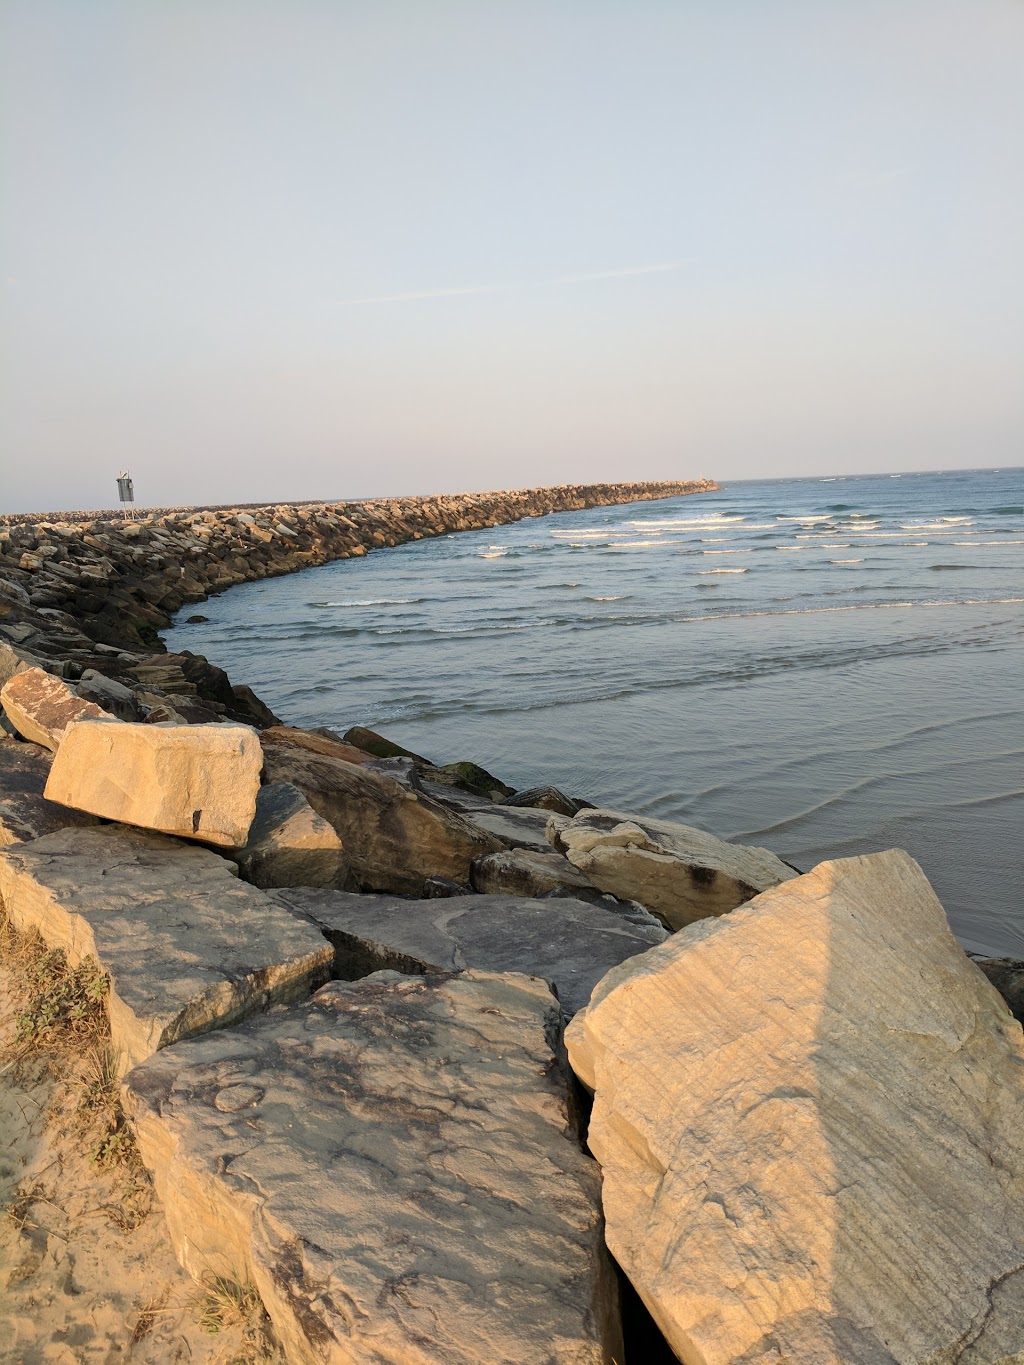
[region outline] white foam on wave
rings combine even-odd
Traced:
[[[699,529],[725,529],[730,526],[745,522],[745,514],[719,514],[702,516],[655,520],[637,519],[629,521],[625,524],[641,530],[690,528]]]
[[[1007,545],[1020,545],[1024,544],[1024,540],[1016,540],[1007,539],[1003,540],[985,542],[981,541],[961,542],[952,542],[956,546],[961,546],[973,548],[980,547],[999,547]]]
[[[716,568],[697,572],[699,575],[704,576],[714,574],[741,574],[749,571],[745,568]]]
[[[790,521],[811,524],[826,521],[832,521],[835,514],[829,513],[827,514],[799,515],[791,516],[778,516],[776,520],[785,522]]]
[[[754,547],[735,547],[735,548],[716,550],[704,549],[701,553],[707,555],[750,553],[754,552]]]
[[[863,558],[852,558],[850,559],[839,559],[831,560],[830,563],[837,565],[843,565],[863,563],[864,562]]]
[[[422,598],[406,599],[383,599],[357,599],[333,601],[313,601],[309,605],[316,608],[332,608],[363,607],[387,605],[407,605],[419,603],[426,600]]]
[[[508,553],[508,549],[500,549],[500,550],[481,552],[479,556],[484,559],[494,559],[506,556]]]
[[[598,602],[604,602],[626,600],[631,595],[612,595],[610,596],[588,596],[587,600]]]
[[[642,548],[664,546],[683,543],[680,539],[672,539],[658,538],[660,539],[630,541],[618,542],[608,548],[619,549],[623,549]]]

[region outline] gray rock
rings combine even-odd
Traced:
[[[347,874],[347,863],[340,839],[332,826],[314,811],[298,788],[287,782],[272,782],[260,788],[256,802],[256,812],[246,845],[231,854],[245,880],[261,888],[288,886],[343,887]]]
[[[93,826],[98,823],[94,816],[73,810],[44,799],[43,794],[53,755],[41,746],[18,741],[0,742],[0,846],[26,842],[67,827]]]
[[[335,974],[351,980],[383,968],[415,973],[473,968],[490,971],[524,972],[552,982],[567,1017],[585,1006],[594,987],[613,966],[664,941],[667,932],[655,920],[568,898],[535,899],[484,895],[415,901],[392,897],[292,888],[276,892],[278,898],[317,925],[335,947]]]
[[[86,669],[74,689],[78,696],[95,704],[111,715],[121,720],[132,722],[139,720],[141,714],[132,690],[123,684],[92,669]]]
[[[551,849],[546,832],[549,812],[544,809],[510,807],[502,803],[463,812],[464,818],[470,823],[501,840],[508,847],[527,849],[539,853],[549,853]]]
[[[1018,1020],[1024,1022],[1024,961],[1004,958],[975,958],[976,964],[1002,996],[1013,1014]]]
[[[470,972],[454,977],[407,978],[386,972],[352,984],[332,982],[307,1003],[159,1053],[128,1076],[123,1091],[144,1159],[152,1171],[178,1258],[198,1280],[213,1274],[255,1282],[289,1361],[310,1365],[499,1365],[595,1365],[623,1359],[614,1280],[602,1244],[596,1169],[569,1130],[567,1088],[559,1062],[558,1006],[542,983],[527,978]]]
[[[574,816],[580,808],[578,803],[553,786],[542,786],[517,791],[506,797],[503,804],[507,806],[536,808],[568,816]]]
[[[303,924],[263,892],[238,881],[229,862],[208,850],[117,825],[90,829],[69,829],[0,851],[0,898],[16,929],[38,932],[49,947],[63,949],[73,966],[91,955],[111,979],[107,1002],[113,1044],[125,1066],[135,1064],[166,1044],[235,1022],[273,1002],[304,998],[328,977],[332,951],[314,927]]]
[[[542,852],[521,848],[513,848],[475,859],[472,869],[472,883],[477,892],[537,898],[558,891],[587,900],[602,898],[604,894],[597,888],[562,855],[549,849]]]

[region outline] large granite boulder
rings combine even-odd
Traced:
[[[327,979],[333,953],[319,932],[290,914],[263,892],[238,881],[229,862],[211,851],[116,825],[89,829],[70,829],[0,851],[0,902],[17,929],[38,932],[48,947],[62,949],[73,966],[90,955],[110,978],[107,1002],[113,1045],[124,1067],[135,1064],[167,1044],[232,1023],[274,1002],[305,998]]]
[[[498,895],[480,895],[416,901],[394,897],[294,888],[277,892],[279,898],[315,923],[335,947],[335,975],[351,980],[381,969],[420,973],[476,968],[484,970],[521,972],[542,977],[552,984],[568,1017],[584,1006],[595,986],[612,966],[663,941],[667,934],[659,922],[643,912],[598,906],[566,897],[540,900]]]
[[[45,799],[43,793],[52,761],[51,753],[37,745],[9,740],[0,742],[0,846],[29,841],[69,826],[97,825],[96,818],[83,812],[75,811]]]
[[[331,982],[308,1003],[160,1052],[128,1076],[123,1090],[145,1163],[152,1169],[178,1259],[199,1280],[214,1274],[255,1282],[289,1361],[313,1365],[422,1365],[442,1361],[449,1365],[595,1365],[622,1359],[613,1276],[602,1243],[596,1171],[569,1128],[566,1079],[559,1065],[558,1006],[544,984],[530,978],[469,972],[453,977],[404,977],[388,971],[354,983]]]
[[[469,886],[472,860],[503,847],[502,841],[468,823],[460,813],[372,768],[290,745],[270,744],[265,746],[267,780],[290,782],[301,791],[314,810],[332,825],[345,847],[354,884],[364,889],[419,895],[427,878],[440,877]]]
[[[555,814],[548,821],[548,840],[598,888],[624,899],[639,901],[674,931],[702,918],[724,914],[762,891],[799,874],[767,849],[731,844],[690,826],[602,809],[584,809],[572,820]]]
[[[244,846],[254,816],[263,758],[258,736],[249,726],[220,724],[169,727],[90,719],[70,725],[51,768],[45,794],[50,800],[103,817],[157,831],[227,847]]]
[[[110,719],[108,713],[95,703],[78,696],[66,682],[40,668],[30,668],[13,674],[0,689],[0,704],[11,722],[25,739],[56,752],[71,724],[82,719]]]
[[[297,787],[285,782],[271,782],[259,789],[255,815],[246,845],[231,854],[244,879],[261,888],[306,886],[315,887],[343,887],[347,877],[347,862],[341,841],[333,827],[315,812]]]
[[[682,1361],[716,1365],[805,1365],[1009,1365],[1024,1358],[1024,1034],[994,989],[963,953],[925,876],[908,854],[897,851],[824,863],[726,916],[702,921],[610,972],[566,1032],[571,1064],[596,1095],[588,1142],[602,1166],[608,1244]]]

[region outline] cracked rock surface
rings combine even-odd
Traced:
[[[327,978],[332,952],[316,929],[297,920],[262,891],[238,881],[229,863],[214,853],[167,838],[117,826],[64,830],[0,852],[0,902],[18,930],[37,930],[49,948],[62,948],[72,966],[91,955],[110,979],[107,1003],[113,1046],[127,1067],[177,1039],[228,1025],[275,1001],[304,998]]]
[[[590,1365],[622,1359],[613,1278],[602,1246],[597,1172],[568,1127],[566,1080],[558,1060],[560,1019],[556,1002],[544,984],[530,977],[469,972],[456,976],[407,977],[385,971],[354,983],[331,982],[306,1003],[162,1051],[128,1075],[123,1087],[145,1160],[153,1172],[179,1259],[195,1276],[217,1273],[255,1282],[290,1361],[321,1365]]]
[[[418,972],[459,970],[468,967],[491,971],[524,972],[552,982],[567,1017],[584,1006],[595,986],[611,967],[665,939],[666,931],[653,917],[629,908],[608,908],[565,897],[538,899],[500,895],[482,895],[418,901],[293,887],[275,894],[311,919],[335,946],[335,973],[348,980],[382,969]]]
[[[610,972],[566,1032],[572,1066],[596,1095],[588,1141],[603,1170],[608,1243],[682,1361],[713,1365],[1014,1365],[1024,1359],[1024,1034],[998,994],[953,938],[941,906],[916,862],[900,850],[827,862],[721,918],[703,920]]]

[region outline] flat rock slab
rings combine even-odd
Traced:
[[[333,827],[315,812],[301,792],[291,783],[273,782],[260,788],[256,804],[256,813],[245,846],[232,855],[244,879],[261,888],[288,886],[343,887],[347,877],[347,863],[341,841]]]
[[[825,863],[722,918],[702,921],[609,973],[565,1035],[572,1065],[596,1095],[588,1142],[602,1166],[608,1245],[682,1360],[714,1365],[812,1365],[1016,1365],[1024,1355],[1024,1034],[995,990],[959,947],[925,875],[907,853],[895,851]]]
[[[354,884],[366,890],[419,895],[427,878],[442,877],[468,887],[472,860],[505,846],[493,835],[471,824],[463,815],[385,774],[326,754],[282,744],[268,744],[265,749],[267,779],[292,783],[301,791],[315,811],[336,829],[346,852]]]
[[[52,759],[50,752],[36,745],[9,740],[0,742],[0,846],[26,842],[66,827],[94,825],[98,823],[93,816],[67,808],[44,799],[43,794]]]
[[[51,770],[45,793],[50,800],[103,817],[152,830],[227,847],[244,846],[254,817],[263,759],[258,734],[248,726],[220,724],[163,727],[150,724],[131,724],[111,719],[80,721],[69,726]]]
[[[384,968],[413,973],[469,969],[523,973],[544,978],[553,985],[566,1015],[570,1016],[586,1004],[596,984],[614,965],[663,941],[667,932],[648,914],[613,910],[566,897],[539,900],[499,895],[484,895],[415,901],[391,897],[294,888],[276,894],[315,923],[336,947],[335,974],[350,980]]]
[[[584,809],[572,821],[557,815],[550,816],[547,838],[580,872],[603,891],[643,904],[674,931],[704,917],[724,914],[763,891],[799,874],[767,849],[729,843],[694,827],[603,809]]]
[[[274,1001],[304,998],[328,977],[333,950],[314,927],[303,924],[264,893],[237,880],[228,862],[210,851],[120,826],[65,830],[0,852],[0,900],[16,927],[26,933],[36,929],[49,947],[63,949],[72,966],[91,955],[111,979],[107,1002],[113,1045],[128,1066],[172,1042],[234,1022]]]
[[[404,977],[387,971],[354,983],[331,982],[309,1002],[161,1052],[127,1076],[123,1092],[143,1156],[153,1173],[179,1260],[198,1280],[216,1273],[256,1283],[289,1360],[307,1365],[590,1365],[622,1359],[614,1288],[602,1244],[597,1171],[568,1128],[566,1081],[557,1060],[558,1006],[543,983],[527,978],[471,972],[454,977]]]
[[[65,681],[39,668],[29,668],[10,677],[0,690],[0,703],[12,724],[25,739],[54,751],[58,749],[70,725],[76,721],[89,718],[100,719],[109,718],[108,713],[99,706],[78,696]]]

